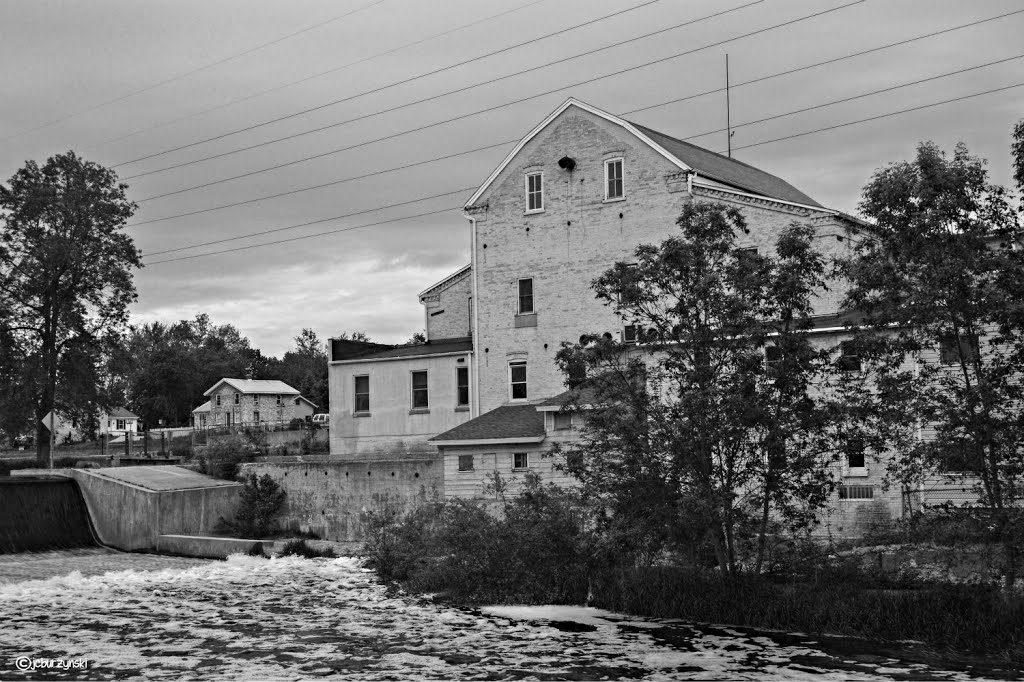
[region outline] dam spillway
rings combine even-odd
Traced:
[[[93,546],[97,544],[91,526],[85,502],[77,483],[71,478],[45,477],[36,478],[19,477],[15,478],[0,478],[0,554],[20,552]]]

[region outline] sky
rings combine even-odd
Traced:
[[[959,141],[988,162],[991,181],[1010,186],[1010,130],[1024,115],[1024,7],[1015,0],[573,0],[217,0],[90,1],[4,0],[0,10],[0,182],[5,183],[29,158],[38,162],[68,150],[115,170],[139,208],[126,229],[143,253],[131,322],[175,321],[206,312],[216,324],[232,323],[266,355],[281,356],[304,327],[324,338],[358,330],[383,343],[401,343],[426,326],[417,294],[470,261],[469,226],[459,209],[520,138],[570,96],[659,131],[723,153],[726,147],[725,61],[728,54],[733,156],[787,180],[827,207],[856,214],[861,189],[879,167],[913,157],[917,143],[929,139],[950,152]]]

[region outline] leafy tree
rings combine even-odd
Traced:
[[[299,390],[301,394],[316,404],[321,411],[329,411],[328,371],[326,346],[311,328],[304,328],[300,334],[294,338],[296,348],[285,353],[281,360],[272,364],[267,371],[267,376],[279,379]]]
[[[371,343],[372,341],[366,333],[362,331],[356,331],[352,332],[342,332],[337,338],[342,340],[359,341],[357,342]]]
[[[823,285],[824,262],[812,247],[812,229],[794,224],[782,233],[773,258],[736,251],[736,236],[747,229],[741,213],[720,204],[687,204],[677,222],[681,232],[658,245],[640,245],[635,252],[635,264],[618,263],[594,282],[595,294],[636,330],[639,345],[633,350],[609,339],[583,337],[578,344],[563,344],[556,358],[576,391],[578,414],[584,421],[581,440],[564,448],[567,470],[582,481],[585,493],[598,499],[614,513],[603,521],[637,554],[656,555],[659,547],[689,548],[696,561],[700,546],[711,547],[723,574],[739,572],[738,555],[745,538],[758,537],[756,570],[760,570],[771,519],[777,516],[797,528],[807,524],[832,490],[829,449],[824,445],[828,408],[810,389],[818,376],[828,371],[828,352],[815,349],[808,338],[812,293]]]
[[[286,493],[268,473],[260,477],[250,473],[245,479],[236,515],[236,529],[245,537],[262,538],[270,533],[285,502]]]
[[[68,152],[51,158],[41,167],[31,160],[11,177],[7,186],[0,186],[0,215],[4,224],[0,237],[0,307],[8,310],[5,335],[14,343],[21,366],[21,385],[39,420],[51,409],[62,407],[55,398],[59,395],[70,404],[81,404],[69,394],[71,384],[89,381],[67,381],[83,365],[63,361],[75,347],[80,354],[106,343],[126,323],[129,305],[136,297],[131,271],[142,264],[132,239],[121,230],[137,206],[125,197],[126,185],[117,182],[116,173]],[[37,421],[38,457],[45,460],[46,431]]]
[[[414,333],[410,338],[404,345],[409,345],[409,346],[425,344],[427,341],[425,329]]]
[[[932,143],[922,143],[913,161],[896,163],[877,171],[864,190],[860,211],[874,223],[869,236],[858,244],[855,255],[840,265],[851,286],[844,305],[863,312],[868,330],[858,336],[859,351],[866,364],[860,385],[850,384],[846,397],[860,429],[876,451],[892,450],[888,473],[891,480],[910,486],[935,473],[975,478],[981,505],[991,510],[997,535],[1008,540],[1012,536],[1024,462],[1024,418],[1018,409],[1024,396],[1020,380],[1024,370],[1024,252],[1011,247],[1020,243],[1021,231],[1003,188],[989,184],[984,164],[959,144],[950,158]],[[918,438],[918,427],[927,427],[935,437]]]
[[[1020,120],[1016,125],[1013,132],[1013,141],[1011,149],[1014,167],[1014,177],[1018,190],[1021,194],[1021,210],[1024,211],[1024,120]]]

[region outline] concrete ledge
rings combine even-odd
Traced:
[[[291,539],[268,540],[245,539],[204,536],[174,535],[161,535],[157,538],[156,547],[157,551],[179,555],[201,558],[223,559],[231,554],[248,553],[254,545],[261,543],[264,555],[279,554]],[[318,550],[331,549],[339,556],[347,556],[358,555],[362,548],[362,543],[341,543],[319,540],[306,540],[307,545]]]
[[[74,469],[59,468],[57,469],[17,469],[10,472],[10,477],[57,477],[72,478]]]

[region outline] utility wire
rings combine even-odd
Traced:
[[[737,147],[734,149],[744,149],[837,129],[966,100],[977,97],[1004,91],[1024,86],[1024,82],[905,109],[822,128]],[[150,263],[156,264],[209,256],[316,237],[376,225],[440,213],[461,208],[461,205],[425,214],[343,229],[236,248],[187,256]],[[342,218],[348,216],[336,216],[331,218],[231,238],[158,252],[167,253],[195,248],[210,244],[228,242],[269,233],[282,231]],[[404,202],[400,204],[391,204],[366,211],[381,210],[413,202]],[[456,190],[447,194],[453,194],[472,191],[474,188]],[[412,201],[421,201],[447,195],[440,194]]]
[[[386,0],[375,0],[353,10],[317,23],[302,29],[191,70],[168,78],[146,87],[138,89],[126,94],[97,104],[85,109],[72,113],[30,129],[15,133],[2,140],[7,141],[47,128],[65,121],[153,90],[163,86],[186,78],[195,74],[234,60],[334,22],[382,3]]]
[[[130,180],[232,155],[335,128],[445,97],[489,85],[518,76],[537,71],[637,41],[749,7],[760,3],[765,0],[755,0],[746,4],[664,28],[642,35],[607,45],[509,74],[388,108],[290,135],[216,154],[171,165],[125,177],[124,180]]]
[[[348,68],[422,44],[441,37],[448,36],[464,29],[531,7],[547,0],[533,0],[516,7],[462,25],[454,28],[365,57],[315,74],[259,91],[243,97],[234,99],[224,103],[166,121],[90,145],[84,149],[94,149],[100,147],[209,113],[216,111],[272,93],[344,70]]]
[[[317,224],[370,213],[447,196],[454,194],[470,192],[476,189],[471,187],[437,194],[355,212],[288,226],[261,231],[238,236],[194,244],[187,246],[149,253],[147,256],[153,256],[223,243],[290,230]]]
[[[731,89],[822,66],[907,44],[920,40],[945,34],[1023,13],[1022,9],[980,20],[921,35],[828,60],[772,74],[731,85]],[[716,88],[684,97],[670,100],[625,112],[623,115],[633,114],[725,91],[725,88]]]
[[[490,145],[421,161],[328,182],[313,186],[299,188],[271,195],[262,196],[254,198],[174,215],[126,224],[125,227],[133,227],[186,217],[263,201],[328,187],[406,169],[467,155],[477,152],[491,149],[513,143],[518,140],[509,140]]]
[[[911,86],[965,73],[995,65],[1017,60],[1024,58],[1024,53],[1015,56],[961,69],[868,92],[790,111],[763,118],[732,125],[732,129],[740,128],[765,122],[793,115],[823,108]],[[690,140],[726,131],[728,129],[722,128],[684,137],[683,140]]]
[[[1024,86],[1024,82],[1015,84],[928,104],[900,110],[818,129],[758,142],[734,148],[734,150],[750,148],[819,133],[899,115],[961,101],[1008,90]]]
[[[314,155],[210,182],[200,184],[161,194],[139,199],[137,203],[142,203],[216,185],[317,159],[429,129],[442,125],[486,113],[562,91],[568,88],[590,83],[668,61],[737,40],[791,25],[862,3],[867,0],[855,0],[850,3],[736,36],[649,62],[563,86],[547,91],[426,125]]]
[[[291,242],[333,234],[387,224],[444,213],[461,208],[461,204],[434,211],[383,221],[322,232],[310,235],[289,238],[258,244],[217,251],[150,262],[144,265],[148,266],[197,258],[234,252]]]
[[[621,10],[532,39],[440,68],[369,90],[259,123],[187,144],[171,148],[133,159],[115,164],[115,168],[186,149],[262,127],[324,109],[368,95],[373,94],[434,75],[532,44],[637,10],[662,1],[660,0],[647,0],[641,4]]]
[[[441,157],[437,157],[414,163],[390,168],[379,171],[270,195],[266,195],[246,200],[129,224],[125,227],[131,227],[196,215],[214,211],[324,188],[374,176],[470,154],[492,148],[514,143],[519,139],[512,139],[485,147],[481,147]],[[770,79],[878,51],[947,33],[1024,12],[1020,10],[1014,12],[929,33],[859,52],[785,71],[778,72],[740,83],[732,87],[737,87]],[[836,101],[786,113],[760,120],[739,124],[743,126],[834,104],[911,85],[981,67],[995,64],[1000,62],[990,63],[921,80]],[[669,101],[622,113],[623,116],[680,101],[676,99]],[[718,130],[687,137],[682,139],[690,139],[722,131]],[[719,89],[692,96],[695,97],[720,91]]]

